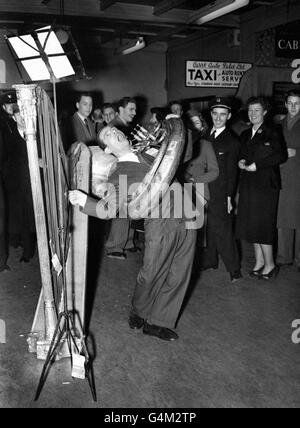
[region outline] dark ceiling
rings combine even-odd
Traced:
[[[93,39],[97,39],[97,43],[104,46],[109,43],[138,37],[137,35],[145,37],[148,45],[159,42],[176,43],[191,38],[199,37],[203,32],[216,29],[238,27],[239,23],[239,17],[250,10],[261,7],[271,7],[276,0],[251,0],[249,5],[227,15],[209,22],[204,25],[198,25],[190,22],[190,16],[204,6],[215,2],[211,0],[122,0],[118,1],[114,0],[32,0],[28,1],[20,0],[2,1],[0,3],[0,28],[8,31],[12,29],[17,30],[21,34],[33,28],[37,28],[42,25],[51,24],[63,25],[70,28],[75,38],[83,40],[87,38],[93,43]]]

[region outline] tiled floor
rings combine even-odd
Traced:
[[[136,275],[142,260],[142,254],[129,254],[127,261],[115,261],[99,255],[93,260],[93,266],[100,271],[96,283],[89,285],[89,294],[95,297],[88,306],[90,315],[90,331],[89,346],[94,345],[95,352],[94,369],[98,403],[93,402],[87,381],[71,379],[70,361],[66,359],[54,363],[45,384],[38,402],[32,401],[44,363],[28,352],[26,337],[31,327],[40,289],[39,267],[37,257],[29,264],[19,264],[20,250],[12,250],[9,262],[13,271],[0,275],[0,318],[6,322],[6,344],[0,344],[0,407],[82,407],[121,408],[252,407],[300,407],[300,345],[292,342],[292,321],[300,318],[300,276],[295,267],[283,268],[277,279],[268,283],[252,280],[245,275],[251,266],[252,250],[246,246],[245,259],[243,265],[244,279],[232,285],[222,265],[218,271],[206,272],[194,279],[178,325],[179,340],[171,344],[130,330],[127,323],[128,312]]]

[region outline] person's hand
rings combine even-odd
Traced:
[[[232,214],[231,213],[233,209],[232,200],[231,202],[231,197],[227,197],[227,204],[228,214]]]
[[[246,161],[247,160],[243,159],[239,161],[238,165],[241,170],[244,170],[245,169],[245,165]]]
[[[290,158],[295,157],[297,152],[296,151],[295,149],[289,148],[287,149],[288,153],[288,157]]]
[[[247,166],[245,166],[245,170],[248,172],[256,172],[257,168],[255,163],[253,163]]]
[[[69,191],[68,198],[71,204],[74,205],[78,205],[82,207],[84,207],[86,203],[87,199],[87,195],[82,192],[78,190],[73,190],[75,191]]]
[[[193,116],[192,115],[191,120],[194,126],[194,128],[200,132],[203,130],[203,125],[199,116]]]

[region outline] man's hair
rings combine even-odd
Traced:
[[[81,101],[82,97],[88,97],[93,98],[91,93],[89,92],[81,92],[77,94],[76,93],[76,97],[75,100],[77,104],[77,102],[79,103]]]
[[[107,146],[105,143],[104,138],[103,138],[105,134],[108,129],[111,130],[115,129],[118,133],[123,135],[126,140],[128,141],[128,140],[125,134],[117,128],[116,127],[112,127],[108,125],[103,128],[102,128],[98,134],[99,146],[104,150]]]
[[[102,111],[105,109],[112,108],[116,113],[116,109],[114,104],[110,103],[104,103],[102,107]]]
[[[136,100],[132,97],[125,97],[120,100],[119,101],[117,105],[118,111],[120,108],[121,107],[126,108],[126,107],[129,103],[133,103],[136,104]]]
[[[104,132],[109,127],[107,126],[106,126],[100,130],[98,134],[99,147],[103,150],[105,150],[106,146],[106,145],[103,138]]]
[[[152,107],[150,110],[151,113],[156,115],[157,120],[161,122],[162,121],[164,120],[167,114],[167,113],[164,108],[158,107]]]
[[[292,90],[288,91],[285,95],[285,102],[287,102],[289,97],[296,97],[300,98],[300,90]]]
[[[170,110],[172,106],[175,105],[180,105],[183,109],[183,103],[181,101],[177,100],[174,100],[170,102],[169,105]]]

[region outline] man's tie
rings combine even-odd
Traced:
[[[214,130],[210,135],[210,136],[213,141],[216,137],[216,130]]]
[[[84,122],[84,123],[90,135],[90,129],[89,128],[87,119],[85,117]]]

